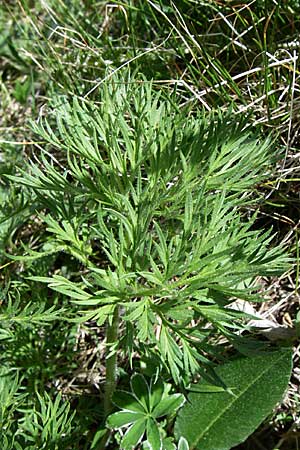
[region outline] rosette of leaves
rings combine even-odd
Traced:
[[[153,450],[162,450],[164,445],[160,428],[159,420],[165,416],[174,415],[178,409],[182,406],[185,400],[183,394],[169,394],[170,385],[164,384],[160,378],[156,382],[152,379],[149,385],[143,376],[139,374],[134,374],[130,380],[131,392],[117,391],[114,395],[113,402],[120,410],[110,415],[107,420],[107,424],[111,428],[119,430],[126,430],[120,441],[121,448],[125,450],[131,450],[143,441],[146,449]]]
[[[278,274],[287,268],[287,259],[283,249],[272,244],[272,231],[254,228],[255,215],[245,214],[248,205],[255,202],[255,186],[268,177],[274,153],[270,140],[262,139],[243,121],[217,115],[204,115],[203,111],[189,111],[178,106],[175,97],[156,92],[148,81],[137,82],[128,76],[125,80],[114,79],[102,84],[97,103],[59,98],[46,119],[32,125],[40,140],[44,140],[44,150],[39,150],[38,162],[32,162],[17,176],[9,176],[13,181],[32,193],[45,231],[22,258],[31,260],[50,254],[65,252],[78,262],[78,271],[66,274],[56,266],[55,274],[44,277],[32,276],[33,283],[42,282],[65,296],[70,315],[77,314],[79,320],[95,320],[99,326],[106,324],[107,342],[105,412],[110,413],[110,400],[116,384],[116,356],[118,350],[123,350],[130,361],[136,352],[142,357],[157,356],[159,367],[169,372],[176,384],[187,382],[209,362],[208,354],[218,355],[218,347],[211,344],[211,337],[221,334],[246,354],[248,349],[240,333],[248,316],[229,307],[232,300],[238,298],[248,301],[262,301],[254,281],[257,276]]]

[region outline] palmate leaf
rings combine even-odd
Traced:
[[[163,440],[160,432],[158,419],[175,413],[184,404],[184,396],[181,394],[169,394],[169,390],[170,386],[166,384],[160,379],[156,381],[152,378],[149,384],[141,374],[134,374],[131,378],[131,392],[117,391],[113,398],[115,405],[121,409],[108,417],[107,423],[110,428],[119,429],[126,428],[126,431],[121,440],[121,448],[125,450],[135,448],[143,438],[144,434],[146,436],[145,447],[152,450],[156,450],[163,449]]]

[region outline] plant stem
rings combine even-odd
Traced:
[[[105,387],[104,408],[104,412],[106,418],[111,411],[112,407],[112,397],[116,387],[117,377],[117,354],[113,346],[117,342],[119,325],[119,306],[116,306],[113,314],[112,323],[107,325],[106,338],[106,343],[108,347],[107,352],[108,356],[106,358],[106,376]]]
[[[104,417],[105,421],[111,411],[112,407],[112,397],[116,387],[117,377],[117,354],[114,348],[112,350],[112,346],[117,342],[119,325],[119,306],[117,305],[114,311],[112,320],[111,325],[108,321],[106,332],[106,343],[107,347],[106,354],[110,356],[106,356],[106,376],[104,392]],[[97,446],[97,450],[104,450],[108,442],[110,434],[110,432],[107,428]]]

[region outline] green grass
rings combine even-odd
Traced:
[[[299,54],[300,2],[265,0],[248,2],[213,0],[201,1],[183,0],[173,3],[167,0],[112,2],[89,0],[80,1],[54,0],[43,2],[36,0],[5,1],[0,7],[0,164],[0,280],[2,289],[0,302],[0,341],[2,376],[0,422],[5,423],[0,439],[3,449],[31,449],[30,439],[42,448],[74,448],[73,443],[78,440],[78,449],[89,449],[103,413],[98,400],[98,393],[103,387],[103,329],[91,320],[81,324],[57,320],[66,314],[61,295],[29,280],[30,276],[45,276],[56,272],[72,280],[77,280],[84,274],[82,262],[66,252],[56,254],[43,221],[37,213],[46,213],[50,205],[41,204],[41,197],[7,177],[15,176],[40,154],[42,147],[55,158],[61,169],[66,165],[66,156],[32,132],[29,121],[40,121],[46,116],[55,131],[55,114],[50,114],[51,106],[62,98],[101,105],[104,84],[117,78],[122,81],[130,71],[141,86],[151,80],[154,90],[164,98],[171,98],[176,110],[186,112],[187,123],[200,109],[203,115],[229,113],[237,122],[246,117],[258,136],[272,136],[275,161],[267,170],[268,178],[253,186],[253,195],[259,195],[260,202],[244,208],[246,216],[257,212],[256,229],[272,226],[277,233],[277,243],[288,247],[294,260],[292,269],[283,277],[262,280],[274,302],[270,304],[280,324],[289,316],[294,325],[299,307],[298,301],[299,269],[298,224],[300,219],[298,154],[299,150],[299,85],[300,77]],[[239,449],[291,450],[300,446],[299,437],[283,433],[294,426],[297,409],[297,395],[291,394],[273,417]],[[57,447],[52,446],[50,434],[45,437],[44,444],[36,439],[29,423],[41,420],[39,413],[45,404],[49,410],[49,431],[57,413],[53,405],[58,392],[62,392],[75,414],[68,427],[68,437],[59,437]],[[65,403],[59,398],[57,406],[65,420],[72,417]],[[45,254],[42,258],[22,260],[24,256],[42,249]],[[295,374],[290,382],[295,386],[298,382]],[[274,305],[279,299],[282,306],[277,309]],[[295,366],[299,358],[295,350]]]

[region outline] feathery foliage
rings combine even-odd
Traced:
[[[45,142],[44,149],[19,177],[13,176],[9,178],[33,191],[36,197],[39,217],[46,226],[48,244],[58,252],[67,252],[78,260],[87,270],[85,276],[75,281],[56,274],[51,277],[30,277],[35,280],[47,283],[50,288],[68,296],[78,307],[83,320],[94,319],[100,325],[111,318],[116,308],[120,308],[124,339],[132,352],[137,348],[146,348],[148,353],[159,351],[161,365],[168,369],[177,384],[184,376],[188,379],[199,370],[199,363],[208,363],[207,352],[213,351],[208,342],[208,337],[214,329],[236,342],[235,332],[246,315],[228,308],[232,298],[259,301],[258,288],[252,280],[259,275],[271,275],[284,270],[287,260],[281,248],[270,246],[272,234],[254,230],[254,217],[247,218],[242,209],[254,199],[254,186],[266,177],[271,157],[271,141],[262,141],[242,122],[234,122],[228,117],[204,116],[202,112],[191,114],[174,106],[174,98],[162,98],[148,82],[137,83],[129,77],[126,84],[117,79],[105,85],[97,104],[74,100],[71,105],[64,97],[57,100],[48,118],[33,124],[33,129]],[[51,156],[46,150],[48,143],[56,150]],[[29,250],[28,257],[39,258],[37,254]]]
[[[5,1],[0,7],[0,281],[0,394],[1,404],[0,447],[6,450],[67,449],[101,450],[120,447],[124,433],[143,450],[188,450],[189,435],[176,440],[175,414],[147,420],[148,427],[118,427],[109,428],[110,416],[118,417],[115,388],[129,392],[132,373],[150,380],[149,390],[158,379],[172,397],[196,389],[214,403],[220,394],[236,403],[217,367],[222,363],[234,364],[241,351],[245,363],[269,345],[261,333],[254,335],[248,321],[255,318],[234,309],[243,302],[246,311],[262,310],[290,325],[296,313],[299,263],[294,287],[290,269],[282,278],[271,277],[285,270],[288,260],[283,249],[277,246],[285,232],[285,246],[293,243],[299,260],[296,226],[298,219],[298,170],[295,166],[298,137],[298,101],[299,0],[237,2],[180,0],[176,2],[161,0],[120,2],[52,0]],[[291,389],[297,390],[293,376],[285,405],[295,419],[299,402],[296,392],[291,402]],[[275,441],[283,432],[279,426],[265,445],[263,435],[255,434],[268,450],[285,446]],[[261,138],[276,126],[279,140]],[[266,284],[276,283],[276,293],[266,294]],[[280,427],[287,431],[288,420],[279,418]],[[289,373],[278,366],[281,376],[287,380]],[[261,396],[269,401],[267,391],[262,385]],[[189,414],[189,401],[179,414]],[[133,78],[123,69],[127,67],[136,74]],[[291,433],[284,433],[284,440],[292,440]],[[258,303],[271,298],[271,306]],[[248,446],[257,448],[253,436]],[[263,371],[268,359],[261,357]],[[247,301],[258,302],[253,308]]]

